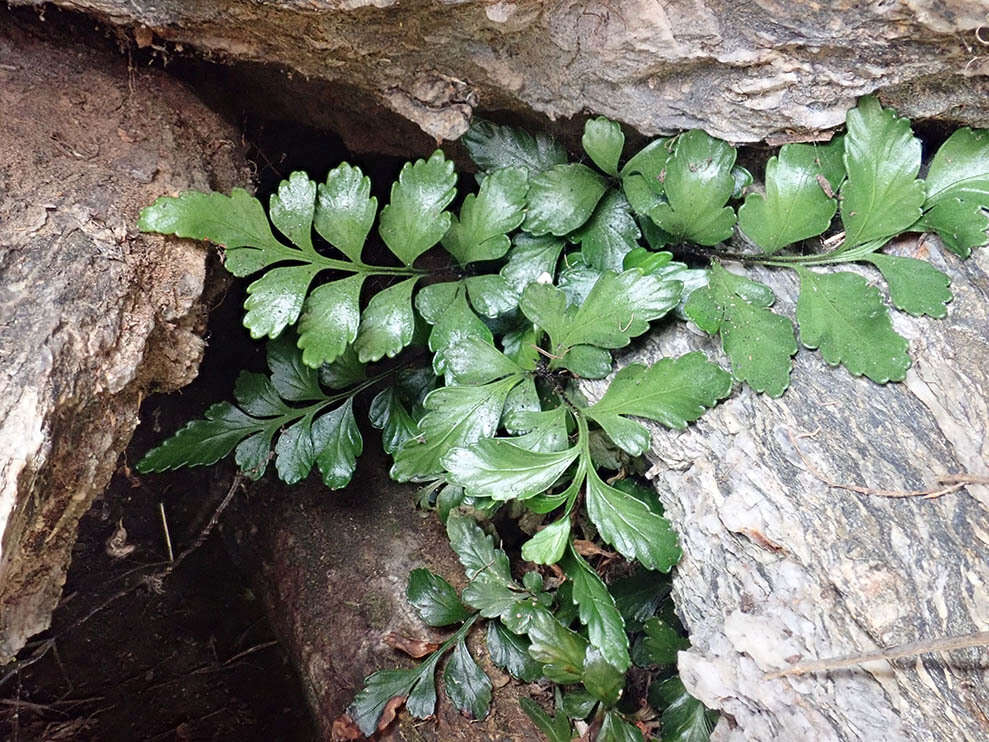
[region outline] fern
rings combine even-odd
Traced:
[[[480,170],[479,185],[452,214],[456,175],[441,151],[404,167],[381,213],[361,170],[343,163],[318,184],[295,172],[272,195],[268,214],[246,191],[161,198],[141,213],[141,229],[210,241],[225,247],[225,265],[236,276],[258,275],[249,286],[244,323],[254,338],[268,337],[269,374],[242,373],[233,392],[237,404],[219,403],[146,455],[137,468],[143,472],[214,463],[231,452],[248,476],[260,478],[273,456],[278,476],[291,484],[317,469],[331,490],[349,483],[364,445],[354,415],[354,396],[377,387],[369,415],[393,459],[392,478],[422,483],[420,502],[437,510],[468,576],[463,594],[423,569],[410,574],[408,598],[427,624],[459,627],[424,665],[372,674],[349,712],[362,733],[372,734],[387,703],[400,695],[412,716],[432,715],[436,702],[435,669],[448,652],[444,680],[450,701],[473,719],[486,715],[493,691],[463,642],[472,625],[486,621],[487,650],[495,663],[525,682],[541,677],[573,689],[557,696],[555,715],[527,702],[523,709],[551,740],[570,739],[573,720],[595,719],[599,740],[642,740],[642,730],[625,719],[622,692],[632,664],[650,667],[655,681],[648,698],[664,740],[705,738],[714,720],[669,673],[684,637],[669,607],[667,574],[681,556],[677,538],[654,492],[628,476],[651,443],[643,420],[683,429],[731,393],[733,380],[775,397],[788,387],[799,335],[791,318],[777,309],[774,290],[726,264],[796,271],[801,286],[795,314],[801,345],[820,351],[824,360],[879,383],[903,379],[910,362],[907,341],[895,332],[884,295],[859,274],[832,268],[857,261],[879,270],[896,310],[942,318],[951,299],[948,277],[926,262],[881,252],[901,232],[933,230],[960,259],[989,240],[989,134],[964,128],[950,137],[931,161],[927,181],[919,179],[921,150],[908,122],[867,97],[848,115],[848,132],[823,145],[787,144],[769,162],[759,191],[729,144],[697,130],[652,142],[623,162],[625,138],[618,124],[599,117],[587,122],[582,143],[589,162],[571,162],[552,138],[476,121],[463,140]],[[613,353],[675,315],[720,338],[731,372],[696,353],[613,371]],[[501,509],[542,519],[520,550],[526,563],[559,567],[547,582],[538,566],[516,581],[507,556],[480,526]],[[593,557],[608,547],[644,569],[621,581]],[[364,262],[365,247],[377,219],[377,235],[397,262],[375,266]],[[582,397],[579,380],[612,377],[609,387],[594,404]],[[446,252],[446,260],[419,260],[432,250]],[[369,276],[384,288],[364,297]]]

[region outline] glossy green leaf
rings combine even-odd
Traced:
[[[320,268],[310,264],[277,267],[267,272],[247,287],[248,297],[244,305],[247,311],[243,320],[244,326],[249,329],[252,338],[256,339],[266,336],[273,338],[278,337],[286,327],[297,321],[304,304],[309,287]]]
[[[306,173],[297,171],[290,174],[290,178],[281,182],[276,193],[271,196],[269,210],[271,220],[275,227],[293,243],[300,248],[308,251],[312,250],[312,231],[316,192],[316,184],[310,180]]]
[[[579,688],[563,694],[560,706],[561,710],[571,719],[586,719],[598,704],[598,699],[593,696],[584,689]]]
[[[508,252],[511,242],[507,234],[519,226],[524,219],[528,184],[528,171],[519,167],[512,167],[495,171],[483,179],[478,194],[468,194],[465,198],[458,218],[454,217],[449,230],[442,240],[443,247],[463,265],[473,262],[499,259]]]
[[[405,265],[410,265],[424,252],[439,242],[451,225],[451,214],[443,210],[455,197],[456,176],[452,162],[446,161],[442,151],[438,150],[428,159],[406,164],[392,187],[389,204],[381,210],[379,232],[386,245]]]
[[[320,400],[325,396],[319,384],[317,371],[302,362],[302,355],[297,348],[293,337],[283,336],[267,344],[267,362],[271,372],[271,381],[278,394],[284,399],[297,402]]]
[[[240,408],[249,415],[256,417],[270,417],[291,414],[292,410],[282,400],[268,377],[263,374],[242,371],[235,382],[234,395]]]
[[[424,568],[418,568],[410,571],[406,593],[407,600],[415,609],[420,618],[429,626],[440,627],[465,621],[470,614],[461,602],[456,591],[446,580]]]
[[[577,457],[579,451],[576,447],[553,453],[536,452],[517,446],[508,439],[484,439],[467,448],[455,448],[443,457],[443,463],[449,473],[451,481],[464,487],[467,494],[472,497],[488,497],[498,500],[525,499],[540,493],[553,484]]]
[[[456,645],[444,671],[444,683],[447,696],[458,710],[462,712],[467,718],[480,720],[486,717],[490,706],[492,691],[492,686],[488,677],[472,658],[462,638]]]
[[[630,667],[629,643],[624,621],[606,585],[591,567],[571,546],[560,565],[573,584],[573,600],[578,605],[580,621],[587,627],[591,645],[599,651],[604,659],[622,675]],[[597,694],[589,685],[587,689],[611,706],[618,698],[611,701]],[[623,680],[616,690],[616,694],[623,685]]]
[[[597,173],[582,164],[565,164],[555,166],[531,179],[528,200],[528,208],[523,225],[524,230],[535,236],[548,235],[563,236],[583,225],[590,217],[607,186],[605,179]]]
[[[343,389],[364,381],[366,377],[366,370],[364,364],[360,362],[357,352],[353,345],[349,345],[333,362],[322,365],[319,369],[318,377],[321,384],[331,389]]]
[[[187,466],[212,465],[230,453],[247,436],[264,428],[265,421],[255,419],[229,403],[224,402],[212,405],[205,412],[204,419],[191,421],[182,427],[177,433],[149,452],[141,459],[136,468],[140,473],[161,472]]]
[[[704,245],[714,245],[730,238],[735,220],[735,212],[725,205],[731,197],[734,189],[734,180],[732,173],[736,155],[735,149],[725,142],[711,137],[701,130],[691,130],[677,138],[673,155],[666,163],[663,185],[667,201],[650,209],[648,215],[664,230],[679,240],[685,240]]]
[[[524,288],[531,283],[537,282],[541,276],[548,275],[551,282],[556,273],[556,267],[564,244],[561,240],[551,237],[533,237],[525,235],[519,235],[514,238],[514,246],[510,253],[506,264],[499,273],[517,293],[521,293]]]
[[[774,253],[786,246],[820,234],[827,230],[837,209],[837,201],[828,194],[834,192],[825,174],[825,167],[819,153],[829,147],[842,147],[842,141],[838,139],[837,143],[824,146],[808,144],[785,144],[777,156],[770,159],[766,165],[765,194],[749,193],[738,213],[738,226],[746,236],[766,253]]]
[[[377,199],[370,195],[371,187],[370,179],[358,168],[344,163],[329,171],[325,183],[319,185],[316,202],[314,225],[317,231],[324,239],[343,253],[353,262],[360,263],[364,244],[372,226],[377,210]]]
[[[629,415],[651,419],[671,428],[683,429],[731,392],[731,378],[723,369],[707,360],[703,353],[693,352],[674,359],[665,358],[649,367],[638,364],[632,364],[620,370],[600,400],[584,412],[599,424],[616,444],[633,455],[640,455],[648,449],[650,435],[640,424],[627,420],[621,416]]]
[[[519,699],[519,705],[529,718],[546,737],[548,742],[571,742],[574,736],[570,722],[564,713],[559,712],[554,716],[549,716],[535,701],[522,695]]]
[[[658,617],[650,617],[644,624],[644,634],[636,643],[633,649],[632,656],[636,664],[641,667],[646,667],[652,665],[663,667],[675,665],[677,661],[677,653],[689,647],[689,641],[678,632],[675,627]]]
[[[669,159],[672,155],[672,139],[661,138],[652,141],[629,159],[623,167],[620,174],[624,177],[635,174],[645,175],[650,181],[656,181],[657,193],[662,194],[663,172]]]
[[[474,119],[465,135],[461,139],[473,161],[484,171],[493,171],[508,167],[523,167],[532,175],[558,164],[567,163],[567,154],[565,148],[551,137],[541,133],[533,135],[522,129],[499,125],[478,119]]]
[[[417,295],[416,304],[424,318],[434,326],[428,340],[429,349],[435,353],[433,364],[435,371],[440,374],[445,372],[445,349],[470,337],[477,337],[490,344],[493,340],[491,331],[472,310],[467,301],[466,288],[462,282],[455,283],[434,284],[425,288]]]
[[[614,706],[618,701],[622,693],[625,683],[625,672],[619,670],[607,660],[598,647],[592,645],[587,648],[583,670],[582,683],[587,690],[607,707]]]
[[[356,461],[363,450],[363,441],[353,411],[353,397],[350,397],[340,406],[317,417],[312,424],[311,435],[317,466],[322,476],[323,484],[332,490],[343,488],[349,484],[356,468]]]
[[[518,306],[518,292],[512,288],[502,276],[494,274],[485,274],[466,278],[464,283],[474,309],[483,316],[494,318],[512,311]]]
[[[604,117],[597,117],[586,121],[582,141],[582,147],[597,167],[607,174],[614,176],[618,174],[618,165],[624,146],[625,138],[619,124]]]
[[[512,415],[511,419],[506,420],[506,426],[520,433],[525,433],[511,440],[514,445],[536,452],[550,452],[561,451],[568,447],[568,433],[566,425],[567,409],[562,406],[545,411],[522,412]]]
[[[708,742],[717,720],[718,714],[705,708],[702,703],[689,695],[678,675],[665,680],[654,682],[649,688],[649,703],[656,709],[663,709],[661,720],[662,726],[662,742]]]
[[[800,330],[800,340],[808,348],[819,349],[826,362],[832,365],[842,363],[852,374],[865,376],[878,383],[903,380],[910,363],[907,341],[893,330],[888,311],[883,304],[879,291],[859,275],[847,272],[821,274],[800,268],[800,293],[797,306],[797,319]]]
[[[173,235],[184,238],[207,240],[226,248],[226,266],[233,274],[239,276],[248,275],[297,252],[280,243],[274,236],[261,203],[243,189],[235,188],[229,197],[219,193],[186,192],[176,197],[160,197],[152,205],[142,209],[137,225],[142,231]]]
[[[625,255],[637,247],[641,233],[625,197],[619,190],[609,190],[597,205],[589,221],[573,235],[572,239],[581,245],[581,252],[587,264],[599,271],[610,270],[621,272]]]
[[[900,257],[874,253],[863,258],[878,268],[888,283],[891,302],[899,309],[915,316],[926,315],[940,319],[947,315],[947,304],[953,298],[949,289],[950,279],[947,275],[936,269],[927,261],[904,257]]]
[[[303,350],[302,357],[303,363],[314,368],[335,361],[357,337],[360,320],[360,292],[365,276],[355,275],[350,277],[324,284],[313,290],[306,299],[298,324],[298,347]],[[281,269],[275,269],[266,275],[269,276]]]
[[[723,348],[731,360],[733,373],[737,379],[747,382],[755,391],[779,397],[787,387],[792,366],[791,358],[798,350],[792,323],[788,318],[774,313],[768,309],[776,300],[770,287],[727,271],[715,260],[711,266],[708,285],[693,292],[684,306],[684,313],[700,327],[711,334],[720,333]]]
[[[475,385],[484,384],[506,376],[523,373],[519,365],[498,350],[483,338],[475,336],[465,336],[447,345],[442,351],[442,365],[456,384],[467,385]]]
[[[542,667],[528,654],[529,642],[526,637],[517,635],[505,629],[499,621],[488,621],[486,641],[488,653],[493,663],[516,678],[526,683],[533,682],[542,676]]]
[[[671,590],[669,577],[647,570],[639,570],[634,574],[611,583],[609,589],[621,614],[630,630],[635,628],[655,614],[664,598],[668,596]]]
[[[563,556],[570,541],[571,530],[569,517],[565,517],[544,527],[522,545],[522,557],[525,561],[548,565],[557,563]]]
[[[415,319],[412,307],[412,293],[419,277],[413,277],[402,281],[374,294],[363,313],[357,333],[355,345],[361,363],[375,362],[386,356],[390,358],[395,356],[411,342],[415,327]]]
[[[405,443],[418,435],[418,423],[400,397],[399,392],[393,387],[384,390],[375,396],[372,400],[369,412],[369,418],[372,425],[382,431],[382,446],[387,454],[393,454]]]
[[[420,436],[405,443],[396,453],[390,475],[398,481],[409,481],[443,473],[442,458],[453,448],[467,446],[484,438],[492,437],[497,429],[507,393],[521,380],[517,377],[509,377],[481,386],[455,386],[436,389],[427,396],[424,403],[427,412],[419,422]]]
[[[508,558],[504,551],[494,546],[493,538],[482,530],[472,518],[452,512],[447,522],[447,534],[452,548],[465,570],[468,580],[473,580],[483,573],[488,574],[507,585],[514,584],[511,578]]]
[[[316,459],[316,453],[312,436],[312,417],[311,414],[304,416],[296,422],[282,431],[275,446],[275,463],[279,478],[287,484],[294,484],[306,478],[309,474]]]
[[[271,457],[271,449],[272,441],[280,426],[281,421],[277,419],[269,422],[264,429],[250,436],[237,445],[235,452],[235,462],[243,475],[255,482],[264,475]]]
[[[586,504],[588,515],[599,531],[600,537],[629,559],[636,559],[647,568],[666,572],[679,561],[681,554],[676,534],[667,520],[636,498],[603,482],[592,467],[587,474]]]
[[[348,710],[348,714],[358,726],[364,735],[369,736],[376,732],[377,725],[385,707],[392,698],[409,695],[413,686],[426,676],[420,672],[425,665],[411,670],[384,670],[376,672],[366,678],[364,687],[357,695]]]
[[[921,223],[924,228],[936,231],[946,246],[961,258],[967,257],[973,248],[989,245],[989,130],[964,127],[954,132],[935,154],[926,177],[927,198],[924,207],[926,213]]]
[[[897,117],[892,109],[883,109],[875,97],[867,95],[847,115],[848,133],[845,138],[844,160],[848,178],[841,189],[840,212],[845,231],[845,245],[853,246],[892,236],[906,230],[919,219],[926,196],[924,182],[916,179],[921,163],[921,143],[913,134],[908,119]]]
[[[644,742],[643,735],[639,728],[628,722],[616,711],[609,711],[604,720],[594,742]]]
[[[527,632],[531,643],[529,650],[531,656],[543,664],[543,675],[554,682],[563,683],[579,682],[582,678],[584,661],[588,644],[584,638],[563,625],[546,610],[537,610],[530,616]]]

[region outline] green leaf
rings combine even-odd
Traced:
[[[377,198],[370,196],[371,182],[359,168],[343,163],[328,173],[325,184],[319,184],[314,221],[315,229],[324,239],[343,253],[353,262],[360,263],[364,244],[372,226],[377,209]]]
[[[892,303],[899,309],[915,316],[926,315],[937,318],[944,318],[947,314],[946,304],[953,298],[948,288],[951,278],[925,261],[912,258],[891,256],[883,254],[872,254],[863,258],[878,268],[888,283]]]
[[[425,398],[424,405],[428,411],[419,422],[420,436],[407,442],[396,453],[390,476],[401,482],[440,474],[444,471],[440,460],[453,448],[467,446],[484,438],[492,437],[496,431],[507,394],[521,379],[513,376],[481,386],[458,386],[436,389]]]
[[[618,702],[625,684],[625,672],[619,670],[607,660],[598,647],[592,645],[587,648],[584,664],[582,682],[585,688],[596,698],[608,707],[613,706]]]
[[[661,196],[663,192],[663,172],[669,159],[672,155],[671,148],[673,140],[666,138],[660,138],[652,141],[627,161],[621,172],[623,178],[631,175],[638,174],[645,176],[651,183],[655,182],[655,192]]]
[[[522,545],[522,553],[523,560],[539,564],[555,564],[562,558],[570,541],[571,530],[569,517],[565,517],[544,527]]]
[[[490,318],[494,318],[512,311],[518,306],[518,294],[507,282],[502,276],[494,274],[486,274],[466,278],[464,282],[474,308],[481,314]]]
[[[136,466],[140,473],[162,472],[186,466],[197,466],[212,465],[230,453],[240,441],[264,427],[265,421],[252,418],[233,405],[224,402],[211,405],[205,412],[205,419],[190,421],[174,435],[146,454]]]
[[[955,131],[942,146],[932,160],[926,179],[927,199],[924,206],[926,212],[922,222],[922,227],[935,230],[947,247],[960,257],[967,258],[973,248],[989,245],[989,148],[989,130],[965,128]]]
[[[582,678],[587,642],[584,638],[564,626],[546,610],[542,609],[533,612],[526,630],[531,642],[529,650],[531,657],[544,664],[543,673],[546,678],[558,683],[570,683],[579,682]]]
[[[392,358],[410,343],[414,334],[415,322],[412,306],[412,292],[419,277],[411,277],[374,294],[364,311],[357,333],[355,346],[357,350],[359,359],[362,363],[379,361],[384,356]]]
[[[412,687],[425,676],[421,672],[421,668],[409,670],[384,670],[376,672],[366,678],[364,687],[358,694],[348,709],[348,713],[364,735],[369,736],[375,732],[380,718],[385,707],[391,699],[399,696],[406,697],[410,694]]]
[[[382,445],[386,453],[393,454],[405,443],[418,435],[418,422],[411,414],[401,399],[397,390],[393,387],[384,390],[375,396],[370,404],[369,417],[372,426],[382,430]]]
[[[311,436],[317,465],[322,475],[324,485],[332,490],[342,488],[349,484],[356,467],[356,461],[363,450],[363,441],[353,411],[353,397],[349,397],[344,403],[335,409],[320,416],[312,423]]]
[[[644,627],[645,635],[638,640],[633,649],[632,656],[637,666],[644,667],[655,665],[662,667],[675,665],[677,661],[677,653],[689,647],[689,641],[681,635],[674,627],[657,617],[650,617],[645,622]]]
[[[528,208],[523,226],[524,230],[535,236],[548,235],[563,236],[583,225],[588,219],[607,188],[606,179],[582,164],[566,164],[555,166],[531,179],[528,201]]]
[[[235,452],[235,461],[238,467],[244,475],[253,481],[260,479],[264,474],[271,456],[271,446],[272,440],[279,427],[279,421],[277,420],[271,423],[264,429],[250,436],[237,445]]]
[[[473,659],[467,649],[463,638],[457,643],[444,671],[444,682],[447,695],[455,707],[471,719],[479,720],[486,717],[491,702],[492,688],[490,680]]]
[[[519,698],[519,705],[533,723],[546,735],[548,742],[570,742],[574,737],[570,722],[562,711],[551,717],[535,701],[524,696]]]
[[[578,688],[563,695],[560,707],[564,714],[572,719],[585,719],[591,714],[599,700],[583,689]]]
[[[509,250],[511,243],[507,235],[521,224],[525,215],[526,196],[528,191],[528,172],[519,166],[498,170],[485,177],[477,194],[467,194],[462,205],[459,219],[453,217],[450,229],[442,239],[443,247],[463,265],[478,261],[494,260],[503,257]]]
[[[689,695],[679,677],[675,676],[652,684],[649,690],[649,704],[657,709],[664,708],[661,719],[662,727],[662,742],[708,742],[719,714],[705,708],[702,703]]]
[[[565,407],[561,406],[545,411],[534,411],[518,412],[512,415],[506,422],[506,427],[525,434],[511,440],[515,445],[528,450],[538,452],[550,452],[561,451],[568,447],[568,433],[566,425],[566,418],[567,412]]]
[[[428,342],[429,349],[434,352],[433,367],[438,375],[446,372],[446,360],[445,349],[470,337],[477,337],[490,344],[493,340],[492,333],[468,305],[466,294],[466,287],[460,282],[443,284],[434,284],[425,288],[417,294],[416,303],[424,318],[433,325]]]
[[[429,626],[440,627],[465,621],[470,614],[461,602],[456,591],[446,580],[424,568],[418,568],[410,571],[406,594],[407,600],[415,609],[420,618]]]
[[[496,500],[526,499],[542,492],[551,486],[577,457],[580,450],[576,447],[553,453],[535,452],[518,446],[506,439],[489,439],[479,441],[468,448],[455,448],[443,457],[443,463],[450,474],[451,481],[464,487],[468,497],[489,497]]]
[[[268,417],[292,414],[293,410],[286,405],[279,396],[269,378],[263,374],[242,371],[235,382],[234,395],[239,406],[248,414],[255,417]]]
[[[514,239],[514,246],[509,255],[508,261],[499,273],[516,292],[521,293],[526,286],[537,281],[543,274],[548,274],[551,281],[556,272],[556,266],[564,244],[561,240],[551,237],[531,237],[520,233]]]
[[[913,134],[908,120],[896,116],[892,109],[883,109],[875,97],[867,95],[847,115],[847,133],[844,146],[844,160],[848,178],[841,190],[840,210],[845,232],[845,245],[850,247],[889,237],[906,230],[919,219],[926,196],[924,182],[916,179],[921,163],[921,143]]]
[[[711,137],[701,130],[693,130],[683,134],[677,139],[673,156],[667,161],[663,186],[668,203],[660,203],[648,211],[648,215],[664,230],[679,240],[686,240],[703,245],[714,245],[730,238],[735,220],[734,210],[725,206],[734,191],[734,180],[732,173],[736,155],[735,149],[725,142]]]
[[[229,197],[219,193],[186,192],[176,197],[160,197],[152,205],[142,209],[137,225],[142,231],[174,235],[179,237],[206,240],[225,247],[227,267],[235,276],[246,276],[296,252],[281,244],[274,236],[261,203],[244,190],[236,187]]]
[[[451,343],[442,350],[442,361],[443,367],[449,375],[457,384],[474,385],[484,384],[509,375],[522,373],[521,367],[485,340],[476,336],[466,336]]]
[[[585,302],[579,307],[568,307],[564,293],[555,287],[541,284],[531,284],[523,291],[519,306],[529,319],[548,333],[553,343],[552,354],[563,360],[559,365],[568,366],[565,355],[577,345],[591,345],[611,349],[626,346],[631,338],[642,334],[649,328],[649,322],[662,316],[677,304],[681,288],[681,283],[644,275],[635,269],[618,274],[605,271],[590,292]]]
[[[623,719],[619,712],[613,710],[608,712],[594,742],[644,742],[644,738],[639,728]]]
[[[267,272],[247,287],[248,297],[244,305],[247,310],[243,320],[243,325],[250,330],[251,337],[255,339],[268,336],[273,339],[279,336],[286,327],[296,322],[302,309],[310,284],[321,268],[310,264],[278,267]]]
[[[549,136],[541,133],[534,136],[525,130],[475,119],[466,133],[461,139],[473,161],[484,171],[492,171],[508,167],[521,167],[534,174],[567,161],[567,154],[565,148]]]
[[[839,141],[825,147],[808,144],[785,144],[777,156],[770,159],[766,165],[765,195],[750,193],[738,213],[739,228],[766,253],[774,253],[788,245],[820,234],[827,230],[837,209],[837,201],[828,195],[819,179],[823,179],[827,188],[831,189],[820,155],[821,150],[842,145]]]
[[[573,584],[573,600],[578,606],[581,623],[587,626],[591,645],[599,650],[604,659],[622,675],[630,667],[629,643],[624,621],[606,585],[585,560],[571,546],[560,565]],[[589,690],[610,706],[618,699],[610,701],[598,695],[589,685]]]
[[[494,618],[503,617],[508,611],[513,610],[519,599],[519,594],[508,585],[510,584],[487,573],[482,573],[470,582],[463,591],[462,596],[464,601],[486,618]]]
[[[779,397],[788,386],[791,367],[791,357],[798,351],[792,321],[767,309],[776,301],[773,292],[765,285],[727,271],[716,261],[712,261],[708,286],[694,291],[684,306],[684,313],[700,327],[710,334],[720,333],[723,348],[731,360],[734,377],[746,382],[757,392],[765,392],[773,397]]]
[[[356,350],[353,345],[349,345],[333,362],[322,365],[318,372],[319,383],[331,389],[343,389],[366,380],[365,366],[360,361]]]
[[[279,396],[287,400],[301,402],[323,399],[325,396],[319,384],[317,371],[302,362],[302,355],[297,348],[293,338],[285,335],[267,344],[267,362],[271,372],[271,381]]]
[[[335,361],[357,337],[360,320],[360,293],[365,275],[355,275],[322,285],[313,290],[306,299],[298,327],[299,335],[298,346],[302,351],[303,364],[314,368]],[[281,269],[276,269],[265,275],[269,276]]]
[[[275,464],[280,479],[287,484],[294,484],[304,479],[309,475],[316,458],[316,454],[312,437],[312,419],[311,414],[303,417],[292,425],[284,429],[275,446]]]
[[[603,117],[597,117],[586,122],[582,140],[582,146],[595,165],[607,174],[614,176],[618,175],[618,164],[624,146],[625,138],[620,126],[615,122]]]
[[[655,614],[661,603],[670,591],[669,578],[648,570],[640,570],[633,575],[613,582],[609,587],[617,608],[625,620],[629,629],[633,629]]]
[[[528,653],[529,642],[527,638],[514,634],[503,627],[499,621],[489,621],[487,628],[487,649],[493,663],[516,678],[526,683],[533,682],[542,676],[542,667]]]
[[[599,271],[609,270],[622,271],[624,256],[635,248],[641,236],[639,228],[631,213],[630,207],[624,195],[619,190],[609,190],[599,203],[589,221],[573,235],[572,239],[581,245],[581,253],[588,264]]]
[[[907,341],[893,330],[889,315],[878,290],[857,274],[845,272],[820,274],[799,268],[800,286],[797,313],[801,342],[810,349],[819,348],[825,361],[831,365],[842,364],[853,374],[866,376],[877,383],[903,380],[910,363]]]
[[[586,504],[588,515],[599,531],[601,538],[629,559],[635,559],[649,569],[667,572],[680,560],[681,552],[676,534],[667,520],[638,499],[603,482],[593,468],[589,466],[587,476]]]
[[[297,171],[290,174],[289,179],[281,182],[276,193],[271,196],[269,210],[271,221],[279,231],[298,247],[306,251],[312,251],[312,231],[316,192],[316,184],[310,180],[306,173]]]
[[[487,574],[507,585],[514,584],[511,578],[508,558],[504,551],[494,546],[493,538],[482,530],[472,518],[456,513],[451,513],[447,521],[447,534],[452,548],[465,570],[468,580],[472,581],[482,574]]]
[[[699,352],[693,352],[675,359],[665,358],[649,367],[638,364],[632,364],[620,370],[600,400],[584,412],[599,424],[616,444],[633,455],[640,455],[647,450],[650,438],[648,431],[642,425],[623,419],[623,414],[652,419],[670,428],[683,429],[731,392],[731,378],[727,373]]]
[[[438,150],[427,160],[418,160],[403,167],[397,182],[393,184],[389,204],[381,211],[379,232],[389,249],[406,265],[411,265],[421,254],[440,241],[451,225],[451,214],[443,210],[455,197],[456,176],[452,162],[446,161],[442,151]]]

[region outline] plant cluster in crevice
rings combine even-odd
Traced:
[[[524,709],[551,740],[571,739],[575,722],[591,740],[640,740],[654,733],[666,741],[706,738],[712,715],[686,695],[673,670],[684,640],[668,600],[668,573],[681,553],[655,492],[634,478],[651,437],[637,417],[681,430],[730,394],[734,380],[775,397],[788,387],[799,338],[790,317],[773,311],[775,292],[725,263],[794,270],[801,285],[795,313],[801,344],[877,383],[903,379],[910,362],[906,340],[894,332],[883,294],[860,273],[832,269],[854,261],[878,268],[894,308],[941,318],[951,297],[948,277],[924,261],[882,252],[891,239],[905,232],[935,232],[960,259],[987,242],[989,223],[989,132],[961,128],[943,144],[920,181],[921,145],[906,121],[868,97],[848,114],[847,132],[824,144],[786,144],[767,164],[762,189],[737,165],[735,148],[698,130],[652,142],[623,162],[625,138],[618,124],[599,117],[587,122],[582,142],[588,162],[570,162],[566,151],[551,138],[485,122],[474,123],[463,140],[478,169],[477,186],[452,212],[458,178],[442,151],[404,167],[380,211],[367,176],[344,163],[319,183],[296,171],[271,196],[269,212],[244,190],[163,197],[141,214],[141,229],[222,244],[227,269],[236,276],[258,276],[247,288],[244,323],[255,339],[267,337],[269,374],[243,372],[234,388],[235,403],[218,403],[145,456],[137,468],[143,472],[214,463],[231,452],[247,476],[261,478],[271,461],[284,482],[299,482],[315,468],[331,490],[349,483],[364,445],[354,415],[354,395],[375,389],[369,415],[393,461],[392,478],[423,483],[419,502],[437,510],[468,576],[462,595],[439,577],[419,569],[410,576],[408,598],[427,624],[460,628],[419,668],[375,672],[350,709],[354,724],[371,735],[398,698],[419,719],[433,713],[436,701],[435,669],[446,652],[445,694],[464,714],[481,719],[488,711],[492,686],[463,643],[472,626],[484,618],[491,661],[523,681],[545,678],[558,688],[555,716],[531,703]],[[586,400],[577,382],[611,376],[614,351],[673,318],[688,320],[719,339],[730,362],[729,372],[697,352],[619,369],[598,401]],[[530,570],[512,564],[491,538],[491,517],[500,511],[518,519],[530,536],[520,551]],[[622,691],[636,665],[653,679],[639,698]],[[364,262],[374,225],[392,261]]]

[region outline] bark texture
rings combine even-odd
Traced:
[[[0,18],[0,319],[0,664],[15,653],[29,636],[46,628],[61,590],[80,518],[105,487],[137,423],[139,402],[148,390],[174,390],[194,378],[204,346],[201,338],[206,252],[194,244],[138,234],[135,226],[139,209],[163,193],[193,188],[227,188],[247,180],[234,132],[178,83],[158,72],[129,70],[124,59],[73,44],[69,39],[41,40],[3,9]]]
[[[989,629],[989,487],[976,485],[938,499],[880,497],[829,486],[821,479],[886,490],[917,490],[932,487],[940,474],[989,475],[989,254],[984,249],[964,263],[930,243],[916,245],[916,239],[900,253],[915,256],[930,249],[934,265],[950,274],[955,297],[946,320],[915,319],[894,312],[894,326],[910,340],[914,363],[904,383],[880,386],[826,365],[815,352],[799,352],[789,391],[778,401],[744,389],[682,433],[655,428],[651,476],[679,533],[685,554],[675,577],[675,597],[694,646],[680,655],[679,668],[689,690],[709,706],[725,713],[713,739],[724,741],[783,740],[983,740],[989,733],[989,653],[983,648],[868,665],[858,669],[771,680],[762,676],[797,662],[868,651],[911,641],[958,635]],[[649,361],[699,348],[716,357],[716,345],[679,325],[654,335],[625,361]],[[792,315],[797,287],[792,273],[780,270],[766,280],[778,293],[777,309]]]
[[[278,0],[260,3],[249,0],[58,0],[54,3],[130,29],[139,46],[158,45],[166,55],[180,46],[228,60],[272,63],[308,79],[331,81],[349,92],[325,97],[323,121],[333,121],[337,108],[378,103],[411,121],[435,139],[454,139],[464,132],[473,111],[537,112],[553,119],[593,112],[617,119],[648,135],[701,126],[715,136],[739,142],[818,131],[843,123],[845,111],[863,94],[881,90],[885,101],[912,118],[933,117],[984,126],[989,122],[989,49],[986,45],[989,8],[987,0],[893,0],[878,2],[795,3],[778,0],[710,0],[662,2],[651,0]],[[388,124],[369,114],[363,126],[392,139]],[[284,98],[294,86],[289,82],[274,96]],[[41,4],[41,0],[13,0],[14,4]]]
[[[300,676],[322,740],[354,738],[334,734],[334,723],[345,711],[372,671],[412,665],[408,657],[385,643],[389,633],[413,640],[443,641],[451,632],[428,628],[416,615],[405,597],[408,574],[417,567],[427,567],[460,589],[465,585],[465,575],[450,547],[443,527],[433,513],[414,509],[414,487],[396,484],[388,478],[389,459],[379,450],[378,441],[369,441],[353,484],[339,492],[328,492],[315,476],[290,488],[269,478],[251,486],[228,521],[227,544],[243,568],[253,576],[274,628]],[[444,695],[441,669],[437,674],[438,701],[436,718],[427,722],[414,721],[404,709],[378,739],[396,742],[524,742],[540,736],[518,705],[518,698],[539,688],[520,684],[490,662],[484,652],[483,629],[474,629],[468,645],[495,687],[490,714],[483,722],[462,717]]]

